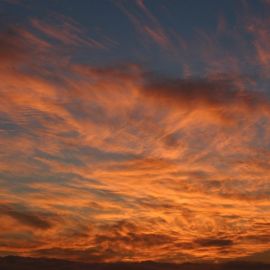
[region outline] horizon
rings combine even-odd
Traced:
[[[200,261],[194,262],[188,261],[179,263],[162,261],[151,261],[147,260],[141,261],[123,261],[105,262],[101,261],[97,262],[89,262],[78,260],[60,259],[56,257],[35,257],[27,256],[9,255],[4,256],[0,256],[0,267],[2,262],[9,263],[13,264],[22,262],[23,261],[27,261],[31,263],[36,262],[46,261],[47,262],[64,263],[88,265],[109,265],[107,266],[114,265],[155,265],[159,266],[166,265],[178,266],[189,265],[197,265],[195,266],[204,265],[214,265],[218,266],[225,265],[223,266],[236,265],[242,265],[242,266],[246,265],[261,266],[259,265],[270,267],[270,263],[268,263],[257,261],[249,261],[244,258],[241,260],[236,260],[214,261]]]
[[[139,269],[148,270],[157,270],[166,268],[173,270],[238,270],[242,269],[249,270],[265,270],[270,269],[270,264],[260,263],[258,262],[232,261],[220,263],[210,262],[209,263],[189,262],[179,264],[171,263],[149,261],[137,262],[118,262],[108,263],[102,262],[90,263],[75,261],[64,260],[48,258],[34,258],[28,257],[8,256],[6,257],[0,257],[0,266],[7,270],[21,270],[28,269],[26,270],[36,269],[37,266],[40,269],[48,270],[52,269],[79,270],[79,269],[84,270],[90,269],[95,270],[95,269],[102,270],[111,270],[118,269],[135,270]]]
[[[186,263],[207,263],[216,264],[241,261],[270,264],[270,88],[270,0],[202,0],[169,0],[57,0],[53,1],[15,0],[0,0],[1,23],[0,32],[0,257],[12,256],[38,258],[53,258],[87,263],[146,262],[181,264]]]

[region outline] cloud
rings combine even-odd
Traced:
[[[9,205],[1,205],[0,208],[0,214],[8,216],[14,219],[20,223],[20,224],[28,226],[36,229],[40,229],[45,230],[51,228],[52,226],[51,222],[49,221],[49,217],[41,213],[36,213],[34,212],[21,210],[13,206]]]
[[[270,263],[269,254],[270,254],[270,250],[269,249],[262,252],[253,254],[247,257],[240,258],[244,261],[244,260],[253,262],[257,262],[262,261],[266,263]]]
[[[1,231],[5,234],[0,251],[26,255],[65,258],[84,261],[115,261],[124,260],[141,261],[148,259],[159,261],[171,260],[176,262],[210,260],[228,260],[268,250],[269,204],[269,147],[270,129],[268,92],[250,76],[230,74],[210,74],[188,77],[166,77],[139,65],[130,64],[106,67],[75,63],[72,59],[74,49],[86,44],[78,25],[68,20],[63,32],[52,24],[35,19],[31,26],[2,33],[0,40],[2,66],[0,78],[0,147]],[[59,44],[72,50],[59,50]],[[145,7],[142,2],[138,2],[141,9]]]
[[[14,27],[8,27],[4,29],[2,28],[0,31],[0,58],[3,66],[3,63],[12,63],[23,60],[25,57],[25,53],[27,49],[26,45],[21,39],[20,32]]]
[[[33,27],[39,31],[48,38],[51,38],[65,45],[80,46],[86,46],[91,48],[104,49],[104,45],[98,41],[97,41],[92,38],[85,38],[82,28],[78,26],[78,24],[71,19],[63,16],[54,16],[54,23],[49,23],[45,21],[38,19],[32,19],[31,23]]]
[[[233,78],[229,79],[220,78],[205,78],[199,79],[195,78],[179,79],[163,79],[155,75],[154,78],[146,79],[146,80],[143,90],[143,94],[155,100],[161,104],[167,104],[170,106],[177,106],[180,110],[187,111],[202,109],[225,118],[233,118],[238,116],[236,115],[237,110],[243,111],[241,113],[252,113],[263,110],[269,111],[269,102],[267,97],[264,97],[263,93],[252,91],[243,91],[237,88],[237,84],[235,83]]]
[[[138,0],[139,1],[134,1],[134,6],[132,12],[129,6],[128,8],[125,2],[116,2],[116,4],[120,9],[125,14],[132,24],[136,30],[141,36],[141,39],[144,43],[145,46],[148,42],[146,41],[149,40],[156,45],[162,49],[164,49],[167,51],[172,50],[173,46],[167,30],[162,25],[156,16],[147,8],[146,4],[142,1]]]
[[[197,239],[196,238],[195,243],[198,244],[203,247],[225,247],[233,245],[233,241],[229,239],[220,239],[204,238],[200,238],[202,239]]]
[[[35,238],[30,232],[25,233],[21,232],[8,233],[6,232],[1,234],[0,233],[0,238],[1,252],[0,250],[1,255],[4,253],[3,250],[8,250],[12,249],[21,252],[24,250],[33,249],[40,247],[44,243]]]
[[[115,255],[117,254],[110,254],[113,253],[109,251],[105,252],[100,252],[98,249],[94,248],[85,248],[81,249],[71,248],[53,248],[49,249],[39,249],[35,250],[32,254],[32,256],[43,257],[54,258],[63,259],[68,258],[71,260],[81,261],[88,262],[103,262],[107,260],[110,260],[111,256]]]
[[[108,227],[108,234],[104,234],[106,227],[105,225],[102,229],[104,230],[103,234],[96,235],[95,240],[96,244],[101,247],[108,246],[114,249],[118,249],[118,252],[121,253],[121,250],[126,249],[131,250],[129,249],[146,248],[144,247],[151,248],[159,248],[163,245],[166,245],[175,240],[173,236],[153,233],[142,232],[141,228],[134,224],[127,221],[123,220],[113,225]]]

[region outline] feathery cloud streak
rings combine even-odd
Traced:
[[[7,27],[0,33],[0,141],[1,145],[0,250],[4,255],[8,252],[14,254],[66,258],[84,261],[137,261],[148,260],[182,262],[189,261],[233,259],[269,251],[269,228],[270,220],[267,214],[270,210],[269,161],[269,112],[270,101],[267,89],[268,51],[263,45],[268,36],[264,29],[263,19],[259,22],[248,21],[242,28],[253,36],[253,54],[246,54],[246,61],[258,67],[256,77],[241,73],[241,62],[229,55],[220,60],[202,49],[198,53],[205,62],[205,74],[176,78],[152,72],[138,64],[126,64],[107,67],[100,67],[75,61],[71,57],[81,47],[90,50],[103,50],[107,45],[85,37],[77,24],[61,16],[63,30],[37,19],[31,19],[29,27]],[[175,54],[175,46],[169,46],[169,34],[148,10],[143,1],[138,1],[137,5],[149,19],[152,26],[142,28],[160,45],[164,46]],[[263,26],[255,34],[252,28],[254,24]],[[233,72],[224,74],[229,62]],[[213,49],[217,54],[223,49],[218,46]],[[235,33],[228,33],[231,39],[235,42]],[[212,65],[222,68],[214,72]],[[193,50],[192,44],[187,50]]]

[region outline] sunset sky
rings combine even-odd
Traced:
[[[186,262],[256,261],[270,263],[270,15],[270,1],[266,0],[41,0],[0,0],[0,256],[12,255],[57,258],[88,262],[150,261],[179,263]]]

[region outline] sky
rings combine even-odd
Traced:
[[[270,1],[212,0],[75,0],[0,0],[0,244],[0,256],[13,255],[56,258],[87,262],[132,262],[149,261],[178,263],[189,262],[221,262],[242,260],[270,263],[270,112]]]

